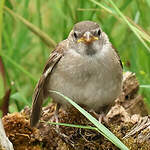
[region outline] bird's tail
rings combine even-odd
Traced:
[[[31,127],[36,126],[36,125],[38,122],[40,118],[42,106],[44,97],[44,93],[43,89],[44,91],[43,87],[44,83],[42,79],[42,76],[40,81],[39,79],[39,81],[35,89],[32,100],[32,107],[30,119],[30,123]]]

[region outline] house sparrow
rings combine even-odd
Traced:
[[[83,21],[74,25],[74,26],[67,39],[59,43],[54,51],[52,51],[44,69],[43,73],[39,81],[36,86],[33,96],[33,100],[31,116],[30,123],[31,126],[35,126],[38,122],[40,116],[42,105],[44,99],[49,96],[58,104],[65,108],[71,105],[62,97],[56,94],[57,93],[50,92],[51,90],[58,91],[64,95],[70,98],[79,104],[84,106],[97,112],[103,107],[107,105],[111,105],[114,101],[119,95],[121,91],[122,83],[122,66],[121,61],[118,55],[109,40],[106,34],[102,30],[97,23],[90,21]]]

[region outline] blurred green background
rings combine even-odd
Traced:
[[[124,71],[131,71],[135,73],[140,85],[140,92],[145,100],[146,104],[150,106],[150,47],[149,49],[150,38],[149,34],[150,28],[150,0],[128,0],[124,1],[120,0],[77,0],[42,0],[44,1],[36,0],[0,0],[0,54],[2,59],[0,60],[4,65],[0,70],[0,92],[1,106],[2,104],[2,97],[6,94],[6,90],[11,89],[9,109],[10,112],[19,111],[26,106],[31,106],[32,100],[32,95],[35,85],[41,74],[45,63],[50,53],[54,48],[54,45],[67,37],[74,24],[79,21],[88,20],[96,21],[108,35],[112,43],[119,53],[124,65]],[[46,45],[40,38],[40,37],[48,41]]]

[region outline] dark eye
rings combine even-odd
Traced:
[[[98,32],[97,32],[99,36],[101,35],[101,31],[99,29]]]
[[[78,33],[74,32],[74,36],[77,40],[77,34]]]

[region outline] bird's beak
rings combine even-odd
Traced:
[[[88,44],[96,40],[98,40],[98,37],[93,36],[90,32],[85,32],[83,36],[79,39],[78,40],[77,42],[82,42]]]

